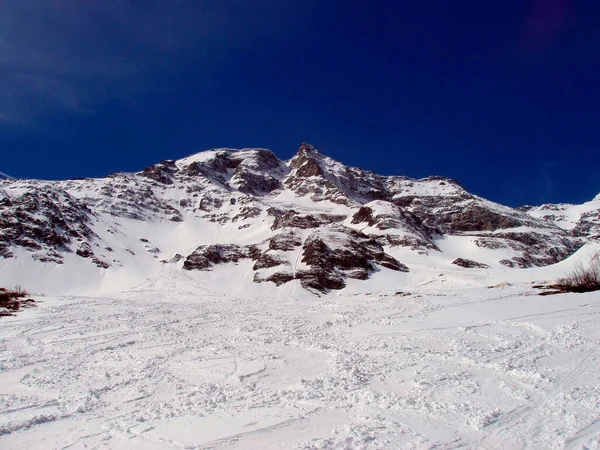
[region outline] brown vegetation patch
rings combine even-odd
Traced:
[[[13,289],[0,288],[0,317],[5,316],[11,316],[22,308],[35,306],[35,300],[31,299],[25,299],[29,294],[19,286],[18,286]]]
[[[539,295],[544,296],[570,292],[577,293],[591,292],[600,290],[600,251],[591,258],[587,264],[582,263],[578,263],[573,270],[569,272],[555,283],[546,285],[536,285],[532,288],[544,290]]]

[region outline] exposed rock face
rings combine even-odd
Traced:
[[[366,279],[376,270],[405,271],[406,267],[392,256],[409,249],[424,256],[441,251],[443,237],[458,236],[475,246],[488,249],[486,256],[497,254],[497,259],[484,259],[487,266],[500,264],[517,268],[552,264],[570,255],[588,240],[600,240],[600,197],[583,205],[546,205],[513,209],[486,200],[469,193],[456,181],[442,177],[415,179],[402,176],[381,176],[358,168],[348,167],[322,154],[310,144],[303,144],[291,161],[281,161],[267,149],[215,149],[175,161],[167,160],[136,173],[117,173],[102,179],[80,179],[56,182],[33,180],[0,180],[0,265],[24,257],[50,264],[63,264],[72,260],[110,270],[144,260],[140,267],[152,267],[154,263],[198,271],[214,270],[217,265],[246,261],[255,281],[281,285],[295,280],[308,289],[322,291],[344,288],[348,279]],[[136,230],[145,229],[161,230],[151,242],[140,242]],[[189,242],[207,242],[205,232],[219,237],[189,254]],[[161,250],[186,255],[169,260],[159,256]],[[469,265],[476,262],[457,258],[455,263]]]
[[[439,230],[424,225],[420,219],[411,213],[389,202],[377,200],[369,203],[358,210],[353,216],[351,222],[353,224],[360,225],[364,224],[373,229],[373,235],[377,237],[381,243],[385,245],[409,247],[414,250],[439,250],[433,241]]]
[[[62,189],[53,189],[46,186],[37,189],[30,185],[30,189],[9,194],[6,190],[0,190],[0,256],[7,258],[14,256],[12,249],[20,247],[32,253],[34,258],[43,261],[51,261],[62,264],[63,258],[62,253],[66,252],[70,253],[77,249],[76,243],[86,240],[93,240],[96,236],[91,227],[93,214],[86,204],[78,200]],[[13,186],[21,183],[13,180],[3,180],[4,186]],[[93,255],[90,248],[88,257]]]
[[[77,255],[82,257],[83,258],[89,258],[93,256],[93,252],[90,245],[86,242],[82,242],[79,246],[76,252]]]
[[[254,282],[270,281],[278,285],[297,279],[303,287],[322,292],[333,289],[342,289],[346,284],[345,279],[350,278],[365,280],[376,269],[375,264],[397,271],[408,271],[408,268],[386,253],[376,240],[356,230],[340,225],[328,225],[313,231],[303,242],[292,232],[285,232],[261,244],[245,246],[233,245],[212,245],[199,247],[185,259],[183,268],[187,270],[210,270],[214,265],[235,262],[245,259],[251,259],[255,261],[252,269],[255,273]],[[294,251],[298,246],[302,246],[301,261],[304,267],[292,268],[290,260],[281,253]],[[266,274],[260,270],[277,268],[274,272]]]
[[[157,164],[149,167],[143,170],[140,174],[142,176],[158,182],[164,184],[168,185],[173,184],[173,176],[176,170],[175,162],[170,160]]]
[[[287,252],[293,250],[297,247],[302,245],[302,240],[299,235],[295,231],[291,230],[286,232],[280,233],[268,240],[268,250],[279,250]]]
[[[303,245],[302,262],[309,267],[300,271],[296,274],[296,278],[301,280],[302,287],[323,291],[330,289],[340,289],[344,287],[346,278],[352,278],[364,280],[369,277],[369,273],[375,270],[374,263],[393,270],[407,272],[408,268],[384,252],[383,248],[377,241],[358,231],[338,225],[335,225],[312,232]]]
[[[486,269],[490,267],[489,265],[477,262],[472,260],[461,258],[456,258],[451,264],[466,268],[477,268]]]
[[[354,224],[366,223],[370,226],[374,226],[377,222],[374,216],[373,210],[368,207],[364,206],[359,208],[359,210],[353,215],[351,223]]]
[[[526,206],[521,209],[534,217],[555,225],[568,232],[571,236],[585,240],[589,240],[600,241],[600,194],[592,200],[581,205],[563,204],[546,204],[538,207]]]
[[[256,149],[240,152],[223,149],[214,151],[214,157],[196,161],[192,160],[188,165],[186,160],[182,160],[182,172],[189,177],[203,176],[230,190],[235,189],[240,192],[251,195],[260,196],[267,194],[281,187],[281,179],[287,172],[287,168],[271,151],[263,149]]]
[[[253,267],[253,270],[257,270],[262,269],[277,267],[283,265],[290,265],[284,258],[268,253],[261,253]]]
[[[525,215],[515,214],[514,210],[490,208],[475,197],[465,192],[461,192],[457,195],[441,196],[412,196],[396,197],[393,203],[409,211],[420,220],[422,224],[443,234],[448,234],[478,231],[494,231],[500,229],[512,228],[535,222]]]
[[[281,229],[285,227],[292,228],[298,228],[303,229],[316,228],[322,225],[341,222],[345,220],[347,216],[343,215],[315,214],[316,215],[308,214],[300,214],[293,210],[289,210],[278,216],[276,218],[271,228],[273,230]]]
[[[286,171],[286,169],[273,153],[267,150],[258,150],[255,159],[243,159],[237,166],[232,176],[231,184],[236,187],[239,191],[247,194],[259,196],[267,194],[281,188],[280,178]]]
[[[260,273],[256,272],[253,281],[257,283],[265,282],[273,282],[276,286],[280,286],[294,280],[294,275],[290,272],[277,272],[270,275],[265,278],[261,278]]]
[[[513,249],[522,252],[523,256],[512,259],[522,268],[549,265],[559,262],[577,250],[581,246],[566,238],[552,239],[545,235],[536,232],[524,233],[503,232],[494,234],[496,238],[505,239]]]
[[[583,213],[573,229],[571,233],[575,236],[600,241],[600,209]]]
[[[365,280],[375,269],[376,264],[392,270],[407,272],[408,268],[386,253],[381,245],[374,239],[356,230],[340,225],[328,225],[313,231],[302,243],[293,233],[287,232],[270,239],[265,243],[247,246],[231,245],[212,245],[199,247],[185,259],[183,268],[187,270],[210,270],[214,265],[239,261],[243,259],[251,259],[255,261],[252,268],[255,272],[254,278],[255,282],[271,281],[278,285],[295,279],[299,280],[303,287],[323,292],[333,289],[342,289],[346,284],[345,279],[350,278]],[[302,245],[301,262],[304,266],[292,269],[290,260],[281,253],[295,250],[298,245]],[[278,268],[273,272],[266,275],[260,270]]]
[[[475,205],[462,211],[458,211],[451,213],[446,217],[450,220],[447,224],[447,228],[441,223],[442,229],[446,228],[446,230],[462,232],[469,231],[494,231],[500,229],[513,228],[523,225],[523,222],[514,217],[506,216],[479,206]]]
[[[290,162],[291,174],[285,179],[285,187],[291,190],[300,196],[309,196],[313,201],[318,202],[328,200],[332,202],[347,205],[353,205],[355,201],[362,203],[378,199],[385,199],[389,196],[384,183],[384,178],[358,168],[352,168],[345,166],[334,160],[323,155],[310,144],[303,143],[298,152]]]
[[[191,254],[185,260],[183,266],[184,270],[208,270],[214,265],[233,262],[237,262],[243,259],[250,258],[256,259],[259,254],[255,247],[249,246],[242,247],[237,245],[230,244],[228,245],[218,245],[200,246]]]

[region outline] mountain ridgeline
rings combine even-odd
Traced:
[[[303,144],[291,160],[282,162],[269,149],[214,149],[175,161],[167,160],[135,173],[116,173],[105,178],[55,181],[0,179],[0,268],[14,278],[20,267],[34,268],[37,274],[51,273],[61,267],[69,267],[89,277],[101,278],[121,272],[121,279],[143,280],[166,269],[198,274],[243,263],[248,282],[281,284],[296,283],[313,292],[344,289],[349,279],[366,280],[381,269],[400,273],[412,270],[406,259],[413,253],[424,261],[435,256],[462,270],[484,270],[491,267],[519,269],[558,263],[590,240],[600,240],[600,196],[584,205],[548,205],[515,209],[483,199],[466,191],[457,181],[438,176],[416,179],[403,176],[383,176],[358,168],[348,167],[324,155],[309,144]]]

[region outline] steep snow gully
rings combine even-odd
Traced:
[[[0,449],[108,448],[113,449],[319,449],[600,448],[600,293],[541,295],[534,285],[556,279],[597,253],[600,197],[583,205],[548,205],[510,209],[468,193],[456,182],[438,176],[415,180],[404,177],[383,177],[339,164],[305,144],[291,161],[280,161],[268,150],[215,150],[156,165],[136,174],[116,174],[103,179],[53,182],[33,180],[0,180],[0,286],[20,284],[35,296],[38,306],[0,319]]]

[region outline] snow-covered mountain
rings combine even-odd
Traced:
[[[579,205],[569,204],[547,204],[537,207],[526,207],[520,208],[535,217],[557,225],[563,229],[569,231],[573,236],[577,236],[588,239],[600,240],[600,194],[591,201]]]
[[[342,165],[305,143],[291,160],[283,161],[265,149],[219,149],[153,165],[138,173],[118,173],[105,178],[62,181],[0,180],[0,286],[21,286],[32,293],[36,306],[2,317],[0,331],[0,448],[252,449],[513,448],[600,448],[600,292],[549,294],[538,289],[599,255],[600,197],[582,205],[549,205],[512,209],[475,196],[449,178],[387,177]]]
[[[414,179],[403,176],[383,176],[335,161],[308,144],[303,144],[291,161],[282,161],[266,149],[218,149],[202,152],[177,161],[167,160],[136,173],[116,173],[105,178],[55,181],[0,179],[0,285],[20,284],[36,291],[57,292],[84,290],[110,291],[128,288],[160,278],[163,282],[183,276],[206,277],[213,272],[237,265],[244,284],[265,283],[322,292],[345,287],[349,279],[367,280],[376,272],[402,273],[430,260],[471,270],[524,268],[554,264],[571,255],[588,240],[600,240],[600,197],[583,205],[547,205],[514,209],[484,199],[466,191],[457,181],[441,177]]]

